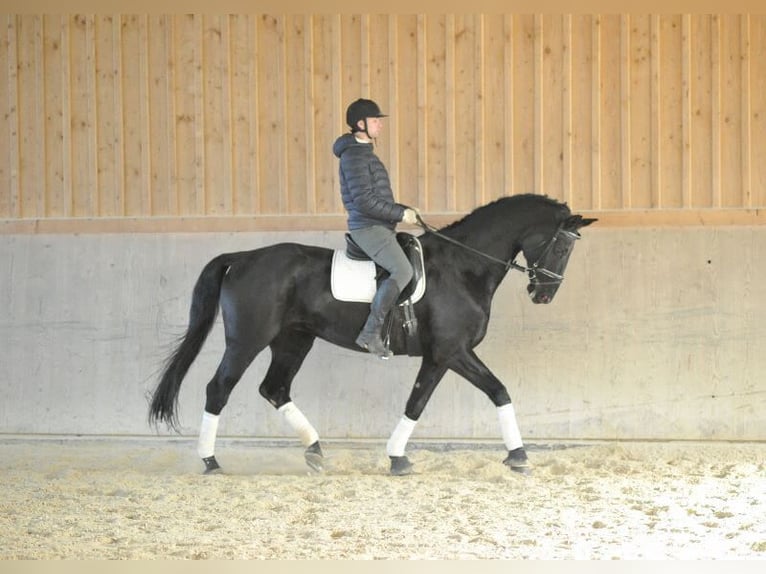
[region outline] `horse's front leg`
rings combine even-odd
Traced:
[[[447,368],[443,366],[435,364],[428,359],[424,358],[406,406],[404,415],[397,425],[387,443],[387,453],[391,461],[390,474],[398,476],[412,474],[412,465],[405,453],[407,443],[424,409],[434,390],[446,372]]]
[[[466,379],[487,395],[496,407],[500,424],[502,437],[508,453],[503,463],[512,470],[524,473],[529,472],[529,463],[517,422],[514,407],[506,388],[502,383],[486,366],[476,355],[472,349],[456,356],[450,361],[449,368]]]

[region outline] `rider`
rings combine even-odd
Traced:
[[[346,121],[352,132],[338,137],[333,146],[333,153],[340,159],[339,176],[342,200],[348,215],[348,228],[352,239],[372,260],[390,273],[389,277],[380,284],[371,304],[369,317],[355,342],[361,347],[384,358],[391,357],[382,340],[381,333],[385,317],[394,305],[400,293],[410,281],[413,275],[412,267],[396,239],[395,229],[397,223],[416,224],[418,210],[395,202],[388,173],[384,165],[374,152],[373,146],[383,127],[382,118],[387,117],[373,100],[359,99],[347,106]]]

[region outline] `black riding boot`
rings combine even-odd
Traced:
[[[388,313],[395,304],[400,291],[396,282],[389,278],[384,281],[378,289],[373,299],[369,316],[362,330],[355,341],[357,345],[385,359],[389,358],[392,354],[385,346],[382,340],[381,334],[385,319]]]

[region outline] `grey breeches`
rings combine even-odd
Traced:
[[[396,239],[395,232],[381,226],[374,226],[350,231],[351,237],[362,250],[374,261],[390,273],[390,278],[396,282],[400,291],[404,289],[413,277],[413,271],[410,263]]]

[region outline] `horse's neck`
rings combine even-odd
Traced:
[[[501,222],[499,216],[493,221],[490,217],[483,221],[467,221],[455,227],[452,231],[453,237],[462,243],[476,250],[506,262],[511,260],[518,254],[521,235],[523,227],[520,222],[505,220]]]
[[[509,271],[508,263],[514,258],[518,251],[516,234],[503,233],[495,227],[487,227],[463,225],[448,228],[446,235],[458,243],[474,251],[470,251],[453,244],[448,252],[456,255],[463,250],[459,260],[464,261],[470,261],[472,281],[480,283],[484,286],[483,292],[486,299],[485,303],[489,304],[495,292]],[[437,237],[430,237],[430,241],[440,242],[445,240]],[[454,261],[450,261],[448,265],[453,266]],[[488,256],[484,258],[481,254]]]

